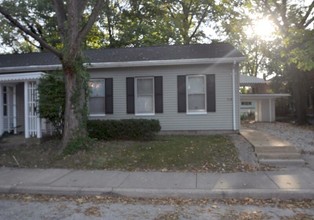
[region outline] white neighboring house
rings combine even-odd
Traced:
[[[275,111],[275,103],[276,99],[290,96],[290,94],[278,94],[266,93],[265,87],[267,82],[263,79],[251,76],[244,75],[240,75],[240,87],[246,86],[251,87],[250,93],[244,94],[240,94],[240,115],[247,115],[254,112],[255,117],[255,121],[262,122],[273,122],[276,120]]]

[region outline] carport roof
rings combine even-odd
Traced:
[[[245,75],[240,75],[240,86],[243,86],[255,84],[266,84],[266,81],[263,79],[257,77]]]

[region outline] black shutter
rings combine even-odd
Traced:
[[[106,78],[105,81],[105,113],[108,114],[113,114],[113,79],[111,78]]]
[[[154,78],[155,102],[155,113],[163,113],[163,87],[162,76],[157,76],[155,77]]]
[[[134,78],[132,77],[127,77],[126,80],[126,93],[127,110],[127,114],[134,114],[135,112],[135,106],[134,101],[135,103],[134,90]]]
[[[181,75],[177,76],[177,83],[178,101],[178,111],[179,113],[183,113],[186,112],[186,76],[184,75]]]
[[[215,112],[216,110],[216,98],[215,81],[215,75],[213,74],[209,74],[211,75],[206,75],[207,99],[207,112]]]

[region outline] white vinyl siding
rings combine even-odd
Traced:
[[[138,115],[150,115],[154,114],[154,108],[155,110],[154,103],[154,78],[152,77],[144,77],[142,78],[135,78],[135,114]]]
[[[91,92],[89,100],[89,109],[90,115],[105,115],[105,80],[103,79],[91,79],[89,83],[89,86],[91,90]]]
[[[133,114],[127,114],[126,109],[126,77],[146,77],[163,76],[163,114],[157,114],[149,116],[143,116],[146,119],[158,119],[160,122],[162,131],[181,131],[212,130],[216,131],[223,130],[227,130],[231,131],[233,128],[233,122],[232,118],[233,114],[232,107],[232,64],[221,64],[217,65],[183,65],[158,67],[120,68],[115,68],[103,70],[99,69],[90,71],[91,78],[102,78],[113,77],[114,114],[110,115],[107,114],[106,117],[93,117],[93,119],[123,119],[140,118],[141,116],[137,116]],[[216,111],[205,114],[194,115],[178,113],[177,75],[191,75],[199,75],[215,74],[216,104]],[[235,93],[236,99],[236,115],[239,117],[238,107],[239,93]],[[239,127],[239,120],[237,120],[238,125]]]
[[[195,75],[191,76],[187,76],[186,84],[187,94],[187,113],[206,113],[206,80],[205,75]]]

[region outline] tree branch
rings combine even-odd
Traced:
[[[207,14],[207,11],[210,6],[210,4],[208,4],[202,15],[201,19],[198,20],[198,23],[193,32],[189,38],[189,41],[191,41],[191,40],[194,36],[199,28],[201,24],[205,18]]]
[[[37,35],[32,32],[23,26],[19,21],[14,18],[1,6],[0,7],[0,12],[11,24],[19,29],[26,34],[30,36],[40,43],[43,47],[50,51],[60,58],[62,58],[62,54],[60,52],[50,45],[45,41]]]
[[[66,12],[64,7],[64,3],[63,0],[51,0],[53,1],[53,5],[55,9],[57,21],[60,33],[62,38],[64,38],[66,34],[65,29],[65,25],[67,18]]]
[[[275,15],[279,13],[274,12],[271,8],[269,4],[268,0],[263,0],[262,3],[263,1],[264,5],[270,14],[273,20],[276,25],[280,30],[281,32],[285,34],[286,32],[286,31],[282,26],[280,23],[280,22],[276,16]]]
[[[78,15],[84,14],[83,13],[87,3],[87,0],[80,0],[76,3],[78,4],[77,11],[78,9]]]
[[[103,3],[104,5],[104,0],[97,0],[97,1],[88,20],[81,30],[79,31],[77,39],[77,42],[81,42],[84,37],[85,39],[85,37],[92,27],[100,13],[102,9]]]
[[[304,25],[306,27],[312,22],[306,22],[306,21],[310,15],[313,9],[314,5],[314,0],[309,7],[305,15],[301,21],[300,24],[302,26]],[[312,18],[308,21],[312,21],[311,20],[313,21],[313,18]]]
[[[306,22],[304,26],[305,28],[311,24],[314,20],[314,17],[312,17],[312,18],[307,21],[309,22]]]
[[[42,50],[42,48],[33,43],[28,37],[28,35],[23,34],[23,31],[22,34],[21,34],[25,41],[27,42],[38,49],[38,50]]]

